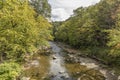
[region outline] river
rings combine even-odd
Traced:
[[[50,63],[51,65],[50,69],[50,73],[53,75],[51,79],[52,80],[72,80],[72,78],[70,78],[70,77],[65,67],[64,68],[64,63],[63,58],[61,54],[62,52],[61,48],[56,45],[55,43],[51,42],[50,43],[50,44],[52,48],[52,50],[54,53],[51,57]]]
[[[34,57],[29,63],[26,63],[33,66],[31,67],[25,71],[24,76],[22,79],[23,80],[119,80],[118,77],[119,79],[118,75],[115,74],[114,71],[109,69],[105,67],[105,65],[99,63],[93,59],[85,57],[79,57],[79,60],[80,61],[71,63],[69,62],[64,61],[69,58],[68,57],[64,55],[69,54],[66,52],[54,42],[49,42],[50,45],[52,49],[51,48],[52,54],[48,56],[39,55],[35,56]],[[73,58],[73,55],[69,55],[72,56]],[[75,56],[74,58],[76,58]]]

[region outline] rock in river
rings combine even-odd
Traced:
[[[53,55],[53,57],[51,58],[56,59],[57,57]]]
[[[24,77],[20,80],[30,80],[30,77]]]

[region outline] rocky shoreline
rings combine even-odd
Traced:
[[[47,68],[45,70],[50,68],[52,72],[52,73],[49,74],[49,73],[47,70],[45,74],[47,74],[46,77],[42,77],[45,78],[47,77],[48,80],[56,80],[57,77],[57,80],[60,76],[60,79],[65,80],[82,80],[83,77],[83,80],[84,80],[84,77],[95,78],[92,76],[95,76],[99,78],[96,80],[120,80],[120,76],[116,74],[114,70],[108,67],[108,66],[93,58],[91,58],[88,56],[83,54],[82,55],[80,51],[73,48],[68,45],[66,45],[63,43],[58,42],[56,43],[57,42],[52,42],[52,48],[50,47],[45,47],[43,51],[41,53],[41,48],[37,53],[41,55],[37,55],[32,58],[32,60],[26,60],[28,61],[27,65],[24,66],[24,69],[27,70],[26,76],[27,74],[28,76],[28,74],[33,76],[33,75],[37,73],[42,74],[38,72],[40,70],[41,72],[42,66]],[[30,77],[23,76],[22,79],[23,80],[30,80]],[[72,76],[69,71],[70,70],[74,71],[73,76]],[[75,75],[76,77],[76,75],[79,76],[74,79],[71,78]],[[70,77],[70,78],[66,77],[69,75],[66,76],[66,74],[70,74]],[[50,61],[50,66],[46,65],[49,64]],[[81,70],[76,70],[80,68],[81,68]],[[32,68],[35,71],[31,71]],[[60,62],[58,61],[62,61],[61,60],[65,62]],[[88,71],[87,73],[83,73],[87,71]],[[30,72],[31,72],[31,74],[27,73]],[[75,70],[76,65],[77,67]],[[61,49],[61,50],[58,49],[62,48]],[[105,79],[103,77],[104,75]],[[48,64],[46,64],[46,61],[47,63]],[[60,67],[59,69],[57,68]],[[63,69],[66,68],[65,70]],[[36,71],[35,73],[33,72]],[[51,74],[54,73],[56,74]],[[95,80],[97,79],[92,79]],[[55,69],[56,67],[56,71]],[[57,74],[56,72],[57,70]],[[40,75],[39,77],[41,77]],[[37,77],[36,79],[38,79]],[[54,46],[55,45],[57,46]],[[61,48],[58,48],[59,47]],[[36,70],[37,69],[39,70]],[[99,79],[100,78],[102,79]]]
[[[111,69],[113,68],[107,67],[109,66],[105,64],[107,63],[103,63],[105,62],[101,60],[96,58],[97,57],[91,56],[93,57],[86,55],[82,54],[79,50],[75,49],[70,46],[60,42],[56,42],[57,45],[58,43],[58,46],[62,48],[66,53],[67,51],[67,54],[65,56],[68,58],[65,58],[65,61],[72,63],[80,63],[80,65],[88,66],[86,67],[88,68],[98,70],[103,74],[106,79],[107,80],[120,80],[120,75],[116,74],[115,70]],[[80,80],[79,78],[78,80]]]

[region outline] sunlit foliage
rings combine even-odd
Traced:
[[[0,80],[16,80],[16,79],[20,74],[21,70],[20,65],[16,64],[18,63],[13,63],[12,62],[8,63],[2,63],[0,66]]]
[[[0,49],[1,61],[4,57],[5,59],[14,58],[20,58],[25,56],[23,55],[34,52],[37,48],[37,47],[41,45],[41,46],[46,45],[47,40],[51,38],[50,32],[49,29],[51,25],[49,23],[45,18],[40,15],[37,15],[33,8],[30,6],[28,0],[20,1],[22,0],[4,0],[0,2],[0,4],[3,4],[0,10]]]
[[[56,39],[67,43],[77,48],[83,48],[91,52],[88,55],[96,56],[99,58],[105,57],[106,55],[106,59],[109,58],[109,64],[113,64],[116,61],[118,65],[118,63],[120,59],[120,13],[120,1],[118,0],[101,0],[100,2],[94,5],[87,7],[81,7],[75,10],[74,9],[74,14],[67,20],[62,23],[63,24],[57,27],[58,29],[55,36],[56,36]],[[99,49],[102,48],[100,49],[103,51],[99,52],[100,50],[96,50]],[[110,60],[112,56],[113,60]],[[101,55],[102,56],[97,56],[99,55]],[[106,52],[101,52],[104,51]],[[106,54],[103,54],[104,53]]]

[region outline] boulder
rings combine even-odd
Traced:
[[[66,71],[59,71],[60,74],[62,74]]]
[[[57,57],[53,55],[53,57],[51,58],[56,59]]]

